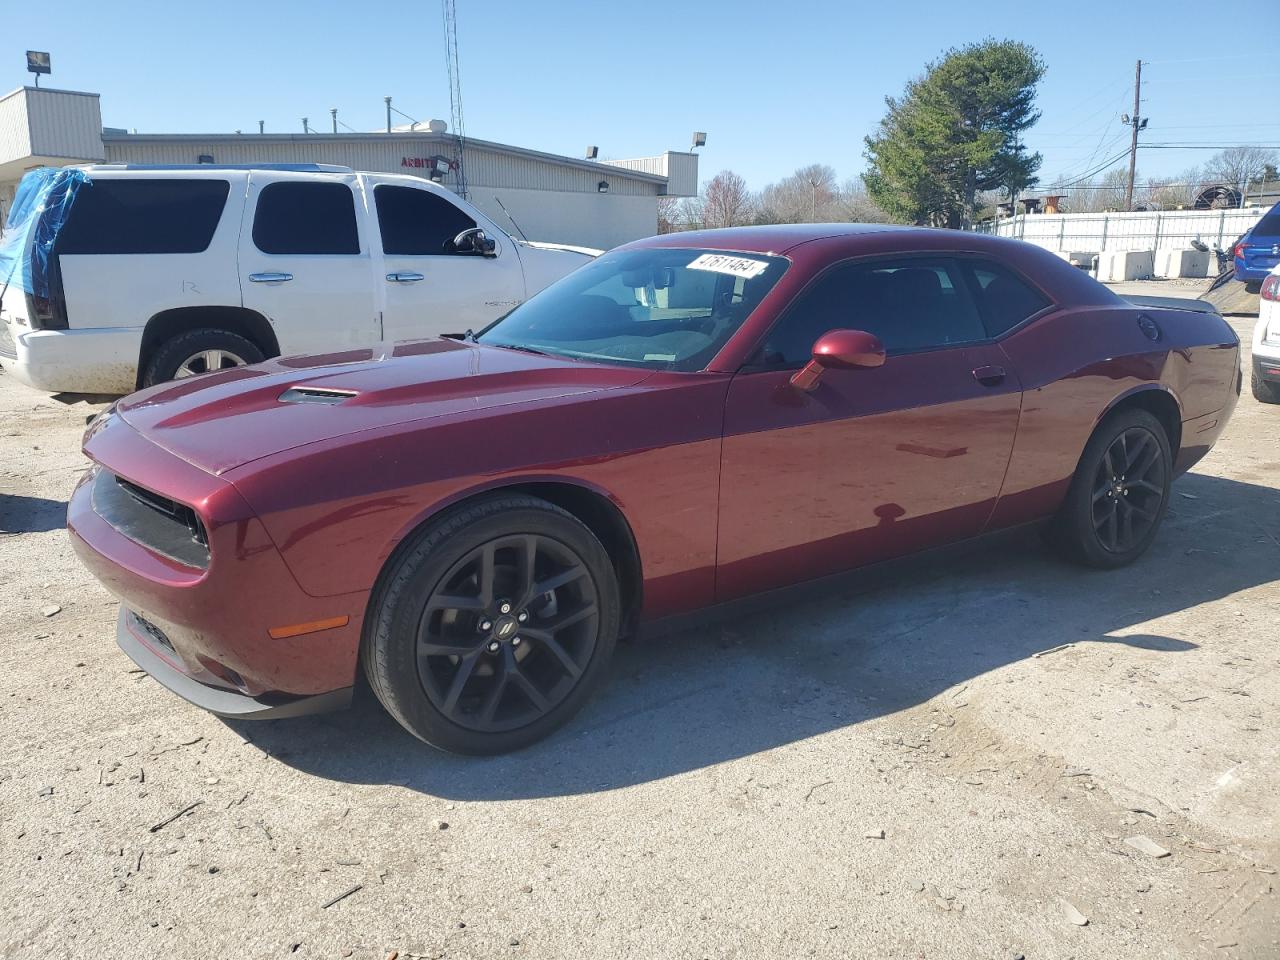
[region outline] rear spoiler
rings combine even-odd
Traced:
[[[1218,309],[1211,303],[1204,300],[1188,298],[1135,295],[1121,297],[1134,306],[1187,311],[1215,315],[1220,315]]]

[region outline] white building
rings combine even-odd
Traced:
[[[420,131],[398,128],[389,133],[225,134],[131,134],[124,130],[102,127],[98,94],[23,86],[0,98],[0,214],[6,213],[18,181],[29,168],[92,162],[147,164],[235,164],[312,162],[345,165],[358,170],[417,174],[459,191],[497,223],[530,239],[605,248],[656,233],[658,196],[696,196],[699,161],[695,153],[666,151],[652,157],[604,162],[573,158],[467,137],[462,145],[437,122]]]

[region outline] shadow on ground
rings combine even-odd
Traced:
[[[67,505],[65,501],[20,495],[0,494],[0,533],[40,533],[65,527]]]
[[[929,561],[872,590],[837,592],[714,627],[622,647],[606,687],[564,731],[521,753],[486,760],[443,755],[417,742],[386,715],[367,692],[349,713],[300,720],[234,724],[237,731],[283,762],[321,777],[350,782],[400,784],[426,793],[464,800],[525,798],[602,791],[672,776],[870,720],[915,705],[982,674],[1066,644],[1109,643],[1118,657],[1172,656],[1196,648],[1196,643],[1157,634],[1125,632],[1138,625],[1280,577],[1280,490],[1210,476],[1190,475],[1176,483],[1170,515],[1149,555],[1126,569],[1104,572],[1069,566],[1050,556],[1032,533],[954,559]]]

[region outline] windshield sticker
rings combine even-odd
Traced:
[[[737,256],[721,254],[703,254],[688,264],[688,269],[702,270],[726,274],[747,279],[756,278],[770,266],[768,262]]]

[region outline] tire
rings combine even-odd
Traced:
[[[1155,537],[1168,506],[1172,476],[1172,452],[1163,424],[1146,410],[1133,408],[1115,412],[1104,419],[1087,443],[1065,499],[1050,528],[1050,540],[1067,558],[1091,567],[1109,569],[1129,564],[1143,554]]]
[[[1264,381],[1255,370],[1251,375],[1251,390],[1255,399],[1261,403],[1274,404],[1280,403],[1280,388],[1275,384]]]
[[[493,755],[519,749],[540,740],[570,720],[601,683],[617,642],[621,619],[619,585],[606,549],[588,528],[561,508],[531,496],[498,494],[460,507],[427,525],[399,549],[388,564],[372,596],[361,651],[363,670],[375,695],[389,713],[414,736],[441,750],[470,755]],[[530,550],[534,559],[532,576],[525,575]]]
[[[257,345],[239,334],[220,329],[202,328],[179,334],[162,343],[154,353],[145,370],[142,385],[150,386],[198,373],[215,372],[201,367],[201,354],[219,354],[223,361],[218,369],[225,369],[246,364],[261,362],[265,357]],[[192,371],[183,374],[184,366]]]

